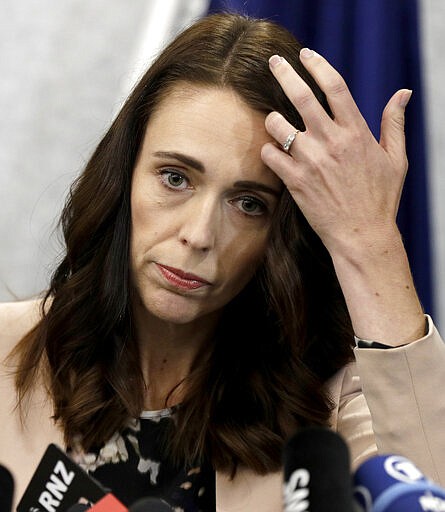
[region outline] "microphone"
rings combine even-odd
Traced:
[[[353,512],[352,493],[352,487],[348,446],[340,436],[327,428],[317,427],[310,427],[298,431],[289,441],[285,447],[283,456],[284,460],[284,512]]]
[[[17,507],[17,512],[37,511],[42,512],[64,512],[74,505],[82,503],[95,503],[105,496],[108,491],[74,462],[59,448],[54,444],[50,444],[45,452],[24,493]],[[77,507],[78,511],[83,509]]]
[[[12,502],[14,490],[14,481],[12,475],[9,470],[4,467],[5,466],[0,465],[0,511],[10,512],[12,508]]]
[[[359,467],[354,476],[354,499],[360,512],[436,512],[445,511],[445,490],[426,478],[412,462],[402,456],[390,455],[378,455],[366,461]]]
[[[161,499],[151,497],[139,500],[128,509],[111,493],[73,461],[58,447],[54,444],[50,444],[44,454],[24,494],[17,507],[17,512],[173,512],[173,508]],[[12,504],[12,477],[6,469],[0,466],[0,512],[9,512]],[[2,501],[3,489],[6,489],[7,502]]]

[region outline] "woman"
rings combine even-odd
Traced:
[[[436,431],[418,436],[417,421],[427,422],[435,407],[428,403],[445,358],[438,334],[425,318],[413,284],[395,217],[406,167],[403,132],[403,114],[410,91],[397,91],[384,110],[380,145],[374,140],[342,80],[323,58],[299,45],[287,31],[269,22],[222,14],[203,19],[174,39],[139,82],[73,188],[61,218],[67,249],[42,303],[19,303],[2,307],[2,417],[5,421],[0,461],[15,472],[19,498],[48,442],[58,443],[128,504],[141,495],[158,494],[175,506],[187,510],[213,510],[218,510],[281,511],[279,470],[283,443],[298,427],[316,424],[335,428],[348,440],[354,465],[380,448],[412,456],[434,478],[444,477],[444,467],[435,466],[434,455],[421,459],[426,444],[430,450],[444,445]],[[404,426],[395,431],[385,408],[390,403],[401,412],[418,393],[426,395],[421,411],[407,411]],[[354,334],[396,349],[358,348],[359,367],[373,423],[352,362]],[[411,365],[413,391],[406,388],[406,361],[418,361],[418,354],[433,367],[427,378]]]

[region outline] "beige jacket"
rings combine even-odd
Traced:
[[[445,487],[445,436],[442,432],[445,421],[445,345],[430,321],[430,329],[427,336],[405,347],[390,350],[356,349],[357,364],[349,365],[332,378],[327,385],[337,406],[331,417],[331,427],[342,434],[350,448],[353,467],[377,451],[397,453],[409,457],[432,479]],[[17,303],[0,307],[0,463],[10,469],[16,480],[15,503],[19,500],[48,444],[52,442],[63,446],[62,434],[50,419],[52,412],[51,405],[42,387],[38,385],[30,401],[27,415],[22,425],[15,407],[15,395],[12,375],[3,362],[4,357],[18,340],[37,320],[36,303]],[[281,474],[277,473],[261,477],[249,471],[239,471],[233,482],[224,474],[216,473],[217,512],[281,512]]]

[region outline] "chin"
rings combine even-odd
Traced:
[[[159,298],[156,300],[141,299],[140,307],[150,315],[162,321],[180,325],[191,323],[209,315],[214,311],[208,307],[208,303],[204,304],[195,300],[177,295]]]
[[[162,310],[158,311],[153,311],[151,308],[150,313],[159,319],[165,322],[173,324],[181,325],[185,325],[193,322],[198,320],[206,314],[188,311],[166,311]]]

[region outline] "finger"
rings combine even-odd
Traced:
[[[388,102],[382,114],[381,131],[380,144],[386,151],[392,160],[400,163],[400,166],[405,172],[407,167],[404,126],[405,120],[405,108],[413,92],[407,89],[403,89],[396,92]]]
[[[317,132],[325,132],[327,123],[332,123],[332,120],[318,100],[309,86],[284,58],[274,54],[269,60],[269,63],[271,71],[286,95],[302,117],[307,130]]]
[[[303,134],[300,131],[295,129],[280,113],[276,112],[272,112],[265,118],[265,124],[266,130],[277,142],[284,150],[284,144],[287,140],[290,135],[295,133],[297,134],[294,140],[289,148],[287,152],[293,155],[295,154],[295,147],[297,143],[297,139]]]
[[[342,76],[321,55],[307,48],[303,48],[300,53],[300,61],[315,80],[326,96],[336,122],[341,125],[355,122],[364,123],[363,118]]]
[[[292,192],[299,188],[299,184],[302,179],[306,165],[302,162],[298,162],[289,155],[285,153],[271,143],[266,143],[261,150],[261,157],[266,166],[272,170],[284,183],[287,188]]]

